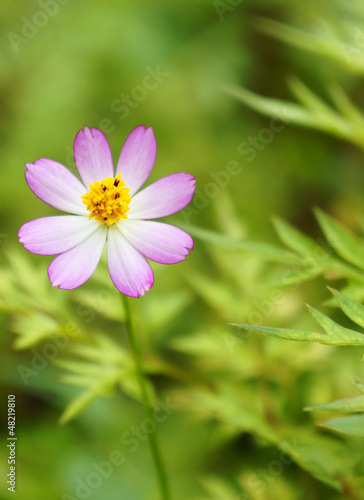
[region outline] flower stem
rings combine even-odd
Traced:
[[[152,405],[148,391],[145,373],[143,369],[140,345],[134,331],[130,308],[127,297],[122,294],[122,299],[125,312],[125,318],[126,328],[130,344],[133,354],[135,362],[137,375],[138,377],[143,405],[146,418],[153,419]],[[167,476],[162,457],[158,436],[158,432],[157,430],[148,435],[148,439],[158,478],[162,500],[171,500]]]

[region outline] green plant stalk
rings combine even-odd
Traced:
[[[126,328],[130,344],[133,354],[135,362],[137,375],[139,381],[143,406],[145,414],[147,418],[153,419],[152,408],[152,403],[149,396],[145,373],[142,364],[141,349],[133,327],[131,313],[127,297],[122,294],[122,300],[125,312],[125,318]],[[162,500],[171,500],[167,474],[162,457],[160,445],[158,437],[158,430],[148,435],[148,439],[154,463],[156,468],[161,494]]]

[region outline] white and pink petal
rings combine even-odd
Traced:
[[[149,259],[162,264],[173,264],[185,260],[190,251],[193,247],[193,240],[191,236],[184,231],[172,225],[159,222],[142,220],[132,220],[128,219],[119,222],[118,226],[121,232],[130,243],[142,254]]]
[[[40,159],[31,164],[26,164],[25,178],[30,188],[36,196],[49,205],[59,210],[70,213],[80,215],[87,215],[87,210],[80,197],[85,194],[86,190],[80,181],[65,167],[59,163],[48,159]]]
[[[99,224],[99,228],[91,235],[78,245],[59,255],[52,261],[48,269],[48,276],[53,286],[62,289],[68,290],[77,288],[86,282],[93,274],[99,262],[105,245],[107,234],[107,229]]]
[[[157,150],[155,137],[151,126],[146,129],[144,125],[140,125],[133,130],[127,138],[122,148],[116,170],[116,174],[120,174],[126,185],[130,190],[132,196],[144,183],[148,177],[154,165]]]
[[[145,292],[148,292],[152,286],[154,281],[153,271],[143,255],[135,249],[121,233],[116,224],[108,229],[107,258],[109,271],[112,281],[118,290],[125,295],[133,297],[144,296]]]
[[[53,216],[36,219],[25,223],[20,229],[18,233],[19,240],[27,250],[33,253],[41,255],[55,255],[65,252],[78,245],[96,231],[100,226],[99,222],[93,219],[89,220],[87,216],[67,215]]]
[[[75,138],[74,145],[74,156],[76,165],[81,178],[87,188],[96,181],[101,181],[105,178],[114,177],[114,170],[112,156],[108,141],[103,133],[99,130],[95,128],[90,129],[86,127],[78,132]]]
[[[147,187],[135,195],[132,199],[130,205],[130,209],[128,213],[128,218],[133,219],[151,219],[163,217],[170,215],[186,207],[190,202],[194,194],[196,181],[193,175],[185,173],[176,173],[160,179]]]

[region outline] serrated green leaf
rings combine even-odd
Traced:
[[[293,253],[267,244],[254,242],[237,240],[228,236],[217,233],[194,226],[183,224],[183,229],[189,232],[191,235],[204,241],[232,251],[239,251],[266,260],[284,263],[299,264],[302,259]]]
[[[364,414],[357,415],[351,415],[327,420],[319,424],[321,427],[345,434],[364,437]]]
[[[364,269],[364,242],[331,217],[320,210],[316,208],[315,213],[321,227],[329,242],[339,255],[351,263],[357,266],[361,269]]]
[[[350,413],[352,413],[364,411],[364,395],[354,396],[356,397],[347,398],[335,401],[329,403],[310,406],[304,408],[305,411],[314,411],[318,410],[333,411],[340,411]]]
[[[360,326],[364,328],[364,306],[356,302],[345,295],[333,289],[329,288],[331,292],[334,296],[340,307],[343,311],[349,318]]]
[[[250,331],[261,334],[273,337],[285,339],[287,340],[302,341],[308,342],[311,341],[317,342],[323,344],[329,345],[333,343],[328,337],[329,336],[323,334],[310,331],[299,330],[280,328],[269,327],[261,326],[257,326],[246,324],[230,323],[230,325]]]
[[[311,341],[320,343],[326,345],[336,345],[341,346],[350,345],[355,346],[364,345],[364,335],[358,332],[344,328],[339,325],[318,311],[310,307],[310,312],[326,332],[326,334],[296,329],[274,328],[273,327],[257,326],[246,324],[230,323],[230,325],[265,335],[289,340],[300,341]]]
[[[308,306],[310,312],[315,319],[319,324],[325,331],[332,345],[350,345],[355,346],[364,345],[364,336],[362,333],[342,327],[326,316],[322,313],[318,311],[310,306]]]

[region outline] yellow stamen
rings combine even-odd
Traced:
[[[90,185],[90,191],[81,197],[88,210],[90,211],[89,219],[94,218],[102,223],[111,225],[123,218],[127,219],[126,213],[129,209],[129,204],[131,200],[131,196],[129,195],[130,189],[126,187],[124,182],[121,178],[121,174],[117,174],[116,178],[104,178],[101,182],[97,181]]]

